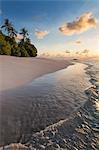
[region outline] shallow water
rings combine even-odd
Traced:
[[[1,116],[0,116],[2,132],[1,134],[2,136],[2,140],[0,144],[4,143],[9,144],[7,143],[19,141],[25,142],[28,140],[32,133],[39,131],[47,126],[56,122],[57,122],[62,119],[66,119],[72,112],[84,102],[86,101],[86,97],[84,93],[85,88],[89,87],[91,85],[89,81],[89,77],[85,72],[85,68],[88,67],[84,64],[78,63],[74,63],[76,64],[72,65],[65,69],[46,75],[34,80],[32,83],[27,85],[27,86],[3,92],[0,94],[1,96],[0,104],[1,106]]]
[[[85,87],[86,89],[89,85],[90,86],[88,75],[85,74],[85,69],[87,66],[83,64],[79,63],[75,63],[77,64],[72,65],[67,68],[48,75],[46,75],[35,80],[28,86],[31,89],[36,89],[35,95],[39,95],[42,101],[42,96],[46,95],[50,99],[52,98],[49,96],[54,96],[54,97],[56,100],[59,99],[63,101],[74,102],[74,103],[78,101],[78,103],[82,101],[84,101],[85,96],[84,93]]]

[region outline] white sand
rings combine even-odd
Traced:
[[[21,58],[9,56],[0,56],[0,91],[5,90],[11,89],[16,87],[24,85],[28,83],[32,80],[45,74],[54,72],[61,69],[65,68],[72,63],[68,62],[70,61],[64,60],[57,60],[41,58]]]

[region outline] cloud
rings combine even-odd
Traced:
[[[79,44],[83,43],[79,40],[78,40],[74,43]]]
[[[51,55],[47,52],[44,53],[42,53],[41,56],[48,57]]]
[[[68,50],[66,50],[65,53],[70,53],[70,51]]]
[[[81,52],[84,54],[85,54],[89,52],[90,51],[86,49]]]
[[[59,26],[59,31],[63,33],[65,35],[71,35],[77,33],[75,34],[79,33],[78,34],[83,32],[86,31],[91,28],[96,27],[97,23],[97,19],[93,16],[91,12],[86,12],[88,13],[85,13],[75,20],[75,21],[67,23],[60,27]]]
[[[99,37],[97,35],[96,40],[99,41]]]
[[[79,54],[79,52],[75,52],[75,54]]]
[[[47,34],[48,36],[49,32],[45,30],[46,31],[36,31],[35,34],[38,39],[43,39]]]

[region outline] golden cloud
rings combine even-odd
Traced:
[[[89,52],[90,51],[86,49],[81,52],[84,53],[84,54]]]
[[[72,22],[67,23],[60,27],[59,30],[61,32],[66,35],[71,35],[77,33],[81,33],[85,31],[86,31],[91,28],[96,27],[97,23],[97,19],[93,16],[91,12],[86,12],[88,13],[85,13],[79,17],[79,18]]]
[[[49,32],[45,30],[46,31],[36,31],[35,34],[38,39],[43,39],[47,34],[48,36]]]
[[[75,54],[79,54],[79,52],[75,52]]]
[[[70,51],[68,50],[66,50],[65,53],[70,53]]]
[[[79,40],[78,40],[74,43],[79,44],[83,43]]]

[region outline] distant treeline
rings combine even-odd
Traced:
[[[36,57],[37,55],[37,51],[36,47],[32,44],[31,43],[28,32],[25,28],[22,28],[20,31],[20,33],[17,32],[11,22],[10,23],[8,19],[5,19],[4,23],[0,28],[0,55],[8,55],[22,57]],[[20,36],[21,34],[21,39],[17,40],[19,34]]]

